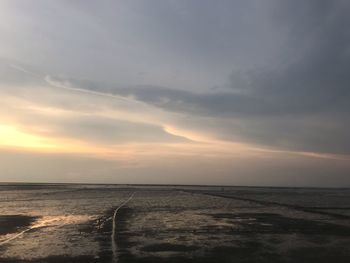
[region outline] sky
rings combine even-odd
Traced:
[[[256,0],[113,0],[51,0],[0,0],[0,182],[55,182],[229,185],[350,187],[350,30],[350,2],[346,0],[306,0],[302,1]]]

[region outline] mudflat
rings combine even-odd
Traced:
[[[26,187],[22,185],[18,189],[14,187],[3,189],[1,197],[0,222],[0,262],[47,263],[58,262],[118,262],[122,263],[145,262],[280,262],[288,263],[305,262],[350,262],[350,222],[348,214],[350,191],[346,189],[304,189],[225,187],[143,186],[70,185],[55,187]]]

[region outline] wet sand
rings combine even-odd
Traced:
[[[280,200],[268,201],[258,194],[247,196],[220,190],[213,191],[184,189],[156,189],[126,189],[120,200],[106,209],[99,215],[88,221],[66,228],[71,229],[76,228],[82,241],[86,237],[94,241],[98,246],[97,252],[87,253],[80,255],[63,254],[34,258],[1,256],[8,249],[16,249],[17,242],[25,242],[27,233],[19,240],[6,246],[0,246],[0,262],[44,263],[83,262],[116,262],[120,263],[149,262],[159,263],[164,262],[221,262],[283,262],[287,263],[314,262],[350,262],[350,222],[344,214],[323,213],[321,205],[314,208],[301,204],[282,203]],[[22,215],[0,216],[0,228],[3,234],[16,233],[30,226],[37,218]],[[78,195],[89,197],[93,191],[99,192],[105,190],[92,190],[80,191]],[[122,190],[110,190],[109,195]],[[134,198],[129,198],[134,192]],[[296,202],[292,198],[290,202]]]
[[[28,227],[34,222],[36,218],[34,217],[23,215],[0,215],[0,235],[4,235],[12,233],[20,232]]]
[[[227,235],[232,235],[231,244],[217,245],[204,249],[200,246],[178,244],[165,240],[162,242],[141,246],[140,250],[144,252],[143,255],[133,252],[132,247],[137,245],[131,241],[135,234],[127,231],[127,222],[132,213],[131,209],[125,208],[119,219],[122,223],[118,229],[117,233],[118,239],[118,246],[120,250],[119,262],[123,263],[132,262],[175,262],[284,262],[288,263],[313,262],[349,262],[350,254],[347,249],[349,246],[350,228],[334,224],[286,217],[277,214],[261,213],[226,214],[211,214],[211,216],[217,219],[239,220],[238,227],[223,231]],[[220,231],[214,224],[199,230],[198,232],[213,233]],[[189,229],[182,230],[196,236],[196,234],[189,225]],[[287,249],[281,249],[284,243],[289,243]],[[300,244],[289,244],[294,241],[302,243]],[[143,234],[147,235],[146,230]]]

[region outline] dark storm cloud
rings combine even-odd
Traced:
[[[279,62],[260,68],[233,72],[230,78],[230,88],[225,91],[214,90],[210,93],[195,92],[178,89],[170,89],[153,86],[146,86],[123,88],[118,88],[112,85],[75,82],[81,87],[98,92],[128,96],[132,96],[138,100],[148,103],[166,110],[200,117],[217,118],[220,132],[217,137],[227,138],[240,136],[243,140],[295,150],[350,154],[350,126],[349,122],[350,106],[350,32],[347,28],[350,24],[350,4],[346,1],[288,1],[276,3],[277,7],[273,9],[272,20],[275,28],[283,29],[288,36],[287,41],[279,53]],[[239,120],[241,125],[232,124],[231,120]]]

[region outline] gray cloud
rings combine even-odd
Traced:
[[[228,141],[242,142],[273,149],[323,153],[350,154],[350,88],[350,34],[348,29],[350,5],[348,0],[262,1],[159,0],[139,1],[50,1],[40,0],[27,3],[14,0],[3,0],[0,15],[1,27],[0,70],[1,124],[12,126],[19,130],[43,137],[77,139],[105,146],[127,142],[147,142],[151,143],[186,142],[186,139],[168,133],[163,127],[175,133],[207,135]],[[136,182],[145,174],[155,182],[168,173],[174,176],[166,182],[189,182],[191,175],[209,183],[220,182],[245,183],[294,184],[297,169],[300,182],[312,185],[317,180],[324,185],[346,182],[349,167],[346,161],[321,160],[303,155],[286,154],[278,151],[268,163],[263,159],[256,160],[249,157],[242,163],[238,156],[228,159],[222,154],[206,167],[208,160],[198,154],[179,170],[178,163],[185,163],[188,159],[168,159],[166,165],[158,156],[136,170],[121,171],[102,161],[89,180],[95,175],[105,173],[112,182],[114,173],[124,172]],[[77,169],[64,171],[71,163],[68,159],[58,165],[55,158],[50,161],[57,173],[82,171],[81,179],[86,175],[85,159],[74,161]],[[7,156],[17,164],[17,155],[6,152],[0,156],[7,163]],[[41,165],[32,166],[32,159],[25,157],[27,167],[33,166],[32,176]],[[338,179],[333,179],[333,170],[341,169]],[[10,175],[13,164],[6,168]],[[220,176],[217,167],[224,167]],[[192,152],[190,142],[186,151]],[[154,149],[148,149],[151,156]],[[35,162],[40,164],[41,156]]]
[[[277,4],[278,8],[274,9],[273,22],[286,31],[289,37],[281,52],[279,63],[262,68],[247,70],[235,71],[230,78],[231,88],[225,91],[215,90],[209,93],[197,92],[153,86],[144,86],[122,88],[108,84],[70,80],[75,85],[97,92],[127,96],[131,96],[136,99],[166,110],[200,118],[218,118],[213,122],[219,125],[217,137],[229,139],[239,137],[244,140],[252,142],[295,150],[350,154],[350,126],[348,118],[350,111],[350,91],[349,87],[350,79],[350,34],[346,27],[350,24],[350,4],[346,1],[305,1],[301,2],[289,2]],[[239,125],[232,120],[239,120]]]

